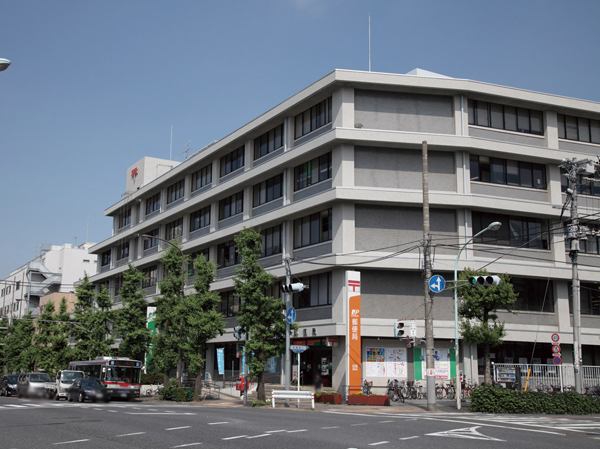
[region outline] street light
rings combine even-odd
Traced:
[[[182,249],[168,240],[146,234],[141,235],[141,237],[149,239],[154,239],[159,240],[168,244],[172,246],[177,249],[180,253],[182,261],[181,285],[182,299],[185,295],[184,291],[185,289],[185,258]],[[178,363],[177,374],[178,386],[181,387],[182,385],[182,360],[181,347],[183,335],[183,321],[180,325],[179,337],[178,354]]]
[[[7,59],[1,58],[0,59],[0,72],[5,70],[11,65],[11,61]]]
[[[457,267],[460,256],[464,248],[473,240],[480,235],[490,230],[497,231],[502,226],[501,222],[493,222],[485,228],[466,241],[459,251],[455,260],[454,273],[454,291],[455,337],[455,355],[457,375],[456,378],[456,391],[457,409],[461,409],[461,386],[460,377],[458,373],[459,361],[459,350],[458,327],[458,302],[457,287],[458,289],[457,280]]]

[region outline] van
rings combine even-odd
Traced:
[[[47,373],[20,373],[17,383],[17,397],[20,398],[24,396],[29,397],[44,397],[46,393],[45,387],[46,383],[52,381]]]

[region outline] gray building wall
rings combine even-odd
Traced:
[[[355,123],[362,123],[363,127],[369,129],[380,129],[402,131],[423,132],[447,134],[454,134],[454,121],[453,100],[451,96],[432,95],[378,91],[355,89]]]
[[[420,150],[414,150],[403,148],[385,148],[357,146],[354,151],[355,159],[354,163],[355,169],[355,185],[360,186],[415,189],[422,189],[422,154]],[[429,151],[428,156],[429,174],[430,190],[457,191],[456,181],[454,152]]]
[[[522,188],[489,183],[471,182],[470,188],[472,194],[476,194],[510,198],[527,200],[531,201],[548,202],[550,201],[550,196],[548,190],[530,189]]]
[[[359,204],[355,204],[355,250],[360,251],[374,250],[404,244],[411,242],[418,242],[423,236],[423,217],[422,208]],[[456,210],[444,209],[430,209],[431,232],[435,238],[444,238],[443,243],[451,244],[458,242],[448,238],[454,237],[458,238]],[[435,250],[439,254],[454,254],[456,250],[440,247]],[[407,249],[412,245],[406,245]]]
[[[514,133],[491,129],[480,128],[480,127],[469,126],[469,136],[473,137],[477,137],[501,141],[538,146],[545,146],[545,141],[543,136],[536,137],[523,133]]]

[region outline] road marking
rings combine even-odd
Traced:
[[[254,436],[248,437],[246,438],[248,439],[261,438],[259,437],[271,436],[271,434],[265,433],[267,434],[262,434]]]
[[[223,440],[231,440],[240,438],[244,438],[248,436],[249,435],[241,435],[237,436],[230,437],[224,438],[221,439]]]
[[[223,424],[227,424],[230,422],[215,422],[213,423],[208,423],[208,425],[216,425]]]
[[[67,444],[83,442],[90,441],[89,439],[81,439],[79,440],[75,440],[71,441],[61,442],[53,443],[53,445],[58,445]]]
[[[26,406],[24,405],[8,404],[5,406],[9,407],[22,408],[26,408]]]
[[[369,446],[375,446],[385,444],[389,444],[389,441],[380,441],[382,442],[378,442],[369,444]]]
[[[95,408],[95,410],[101,411],[104,409],[100,408]]]
[[[351,426],[360,426],[367,425],[367,423],[359,423],[355,424],[351,424]]]
[[[182,426],[180,427],[168,428],[164,429],[167,431],[178,430],[190,428],[192,426]]]
[[[381,421],[378,423],[389,423],[394,422],[392,420],[389,420],[385,421]]]
[[[329,427],[323,427],[320,429],[332,429],[339,428],[339,426],[333,426]]]
[[[287,433],[294,433],[308,431],[308,429],[299,429],[301,430],[297,430],[287,431]]]
[[[116,437],[120,437],[131,436],[145,434],[145,432],[136,432],[134,433],[125,434],[119,435],[114,436]]]
[[[504,442],[505,440],[500,439],[484,435],[477,431],[481,426],[476,426],[464,428],[454,429],[446,431],[426,434],[428,436],[434,436],[456,438],[475,439],[479,440],[498,441]]]
[[[274,430],[266,431],[266,433],[274,433],[283,432],[287,432],[287,430],[283,429],[285,430]]]
[[[419,438],[419,436],[413,436],[409,437],[399,438],[399,440],[407,440],[412,439]]]
[[[113,410],[108,410],[106,411],[116,413],[119,411]]]
[[[200,445],[203,443],[191,443],[187,444],[184,444],[171,447],[172,448],[179,448],[193,446]]]
[[[146,413],[140,412],[125,412],[125,414],[132,415],[196,415],[196,413],[185,413],[165,412],[167,413],[159,412]]]

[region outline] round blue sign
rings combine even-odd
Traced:
[[[560,365],[562,360],[561,361],[561,357],[554,357],[553,359],[553,363],[556,365]]]
[[[287,323],[292,324],[295,322],[296,318],[296,310],[292,307],[290,307],[287,311],[286,315],[286,319]]]
[[[439,293],[445,289],[446,284],[445,280],[442,276],[438,275],[433,275],[429,280],[429,288],[432,292],[437,293]]]

